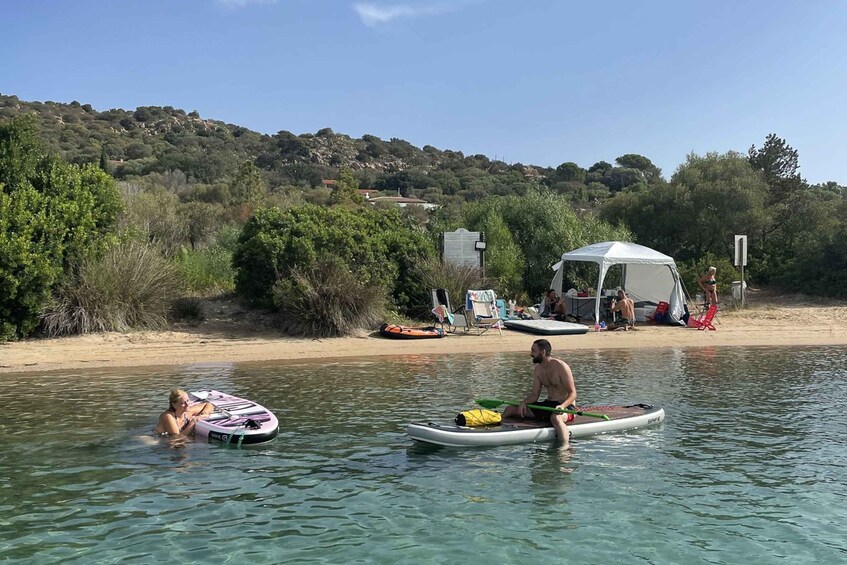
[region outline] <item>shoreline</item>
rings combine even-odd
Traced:
[[[351,337],[317,339],[284,337],[277,332],[223,323],[214,323],[160,332],[103,333],[69,337],[25,340],[0,344],[0,373],[28,373],[90,368],[172,366],[205,363],[228,363],[314,361],[409,355],[465,355],[507,352],[528,352],[532,342],[539,338],[550,339],[555,355],[566,355],[568,350],[636,348],[675,348],[753,346],[847,346],[847,305],[839,304],[825,306],[805,304],[751,308],[718,313],[715,332],[663,325],[639,324],[636,331],[590,331],[584,335],[543,336],[503,329],[502,337],[493,329],[480,336],[460,333],[440,339],[414,340],[390,340],[373,333]]]

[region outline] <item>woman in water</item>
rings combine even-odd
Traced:
[[[704,292],[709,305],[713,304],[717,305],[718,301],[717,296],[716,271],[716,267],[709,267],[708,271],[697,280],[700,287]]]
[[[208,402],[199,402],[191,405],[188,393],[180,389],[176,389],[170,392],[169,401],[169,408],[160,415],[154,432],[158,435],[180,436],[185,437],[193,433],[197,420],[202,419],[212,413],[214,409],[214,405]]]

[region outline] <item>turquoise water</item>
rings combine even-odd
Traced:
[[[564,355],[573,368],[582,404],[655,402],[668,412],[664,426],[647,430],[573,441],[569,450],[545,444],[462,450],[411,444],[403,427],[411,420],[449,420],[476,398],[520,398],[526,393],[531,367],[528,353],[438,357],[421,356],[336,363],[229,365],[48,374],[0,375],[5,412],[0,449],[0,560],[27,562],[104,563],[118,562],[393,563],[525,562],[531,559],[565,563],[847,563],[847,446],[846,348],[706,348],[575,353]],[[196,442],[178,449],[147,437],[172,385],[217,388],[260,401],[279,415],[281,435],[268,445],[240,449]]]

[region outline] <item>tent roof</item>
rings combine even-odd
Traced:
[[[561,256],[562,261],[586,261],[609,264],[662,264],[675,265],[673,258],[646,247],[634,243],[613,241],[592,244],[566,253]]]

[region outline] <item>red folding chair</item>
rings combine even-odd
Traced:
[[[689,317],[688,327],[696,328],[698,330],[707,330],[716,331],[716,327],[712,323],[719,307],[715,304],[712,304],[700,318]]]
[[[655,322],[660,322],[664,321],[669,307],[669,303],[661,300],[658,304],[656,309],[652,315],[647,317],[649,320]]]

